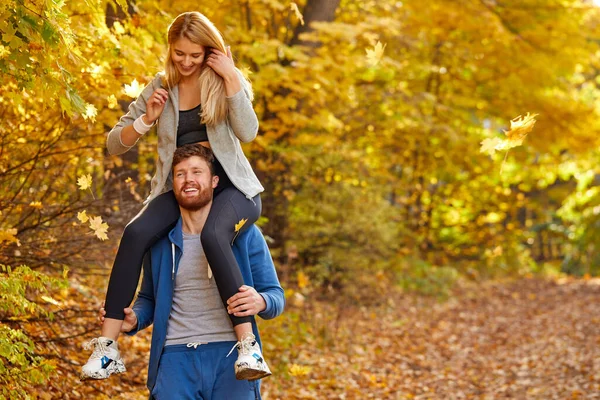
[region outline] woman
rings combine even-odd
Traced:
[[[174,226],[179,218],[179,208],[172,191],[171,165],[175,149],[189,143],[198,143],[211,148],[216,158],[215,168],[220,180],[213,196],[213,204],[201,237],[202,245],[223,302],[229,313],[238,342],[238,359],[235,364],[236,376],[240,379],[258,379],[271,374],[267,365],[248,356],[250,349],[255,353],[257,348],[251,326],[250,302],[256,300],[249,291],[240,293],[240,301],[228,307],[227,300],[241,289],[243,280],[231,247],[237,233],[257,221],[261,211],[260,193],[264,190],[243,152],[240,143],[252,141],[257,134],[258,122],[251,103],[253,95],[250,85],[234,65],[229,48],[225,47],[221,34],[205,16],[197,12],[188,12],[178,16],[168,28],[168,51],[164,74],[158,74],[129,107],[128,111],[108,134],[107,147],[110,154],[121,154],[131,149],[156,123],[158,135],[158,158],[155,175],[151,183],[151,193],[144,208],[125,229],[110,277],[101,336],[90,341],[95,350],[82,370],[82,378],[105,379],[111,374],[125,371],[116,341],[138,283],[144,254],[158,238],[165,236]]]

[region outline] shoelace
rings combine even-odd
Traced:
[[[252,347],[255,341],[256,340],[251,337],[247,337],[240,341],[239,341],[235,344],[234,345],[229,352],[226,357],[230,357],[229,356],[233,351],[233,350],[237,348],[240,352],[240,353],[244,355],[249,354]]]
[[[84,344],[84,350],[88,350],[94,346],[94,350],[91,357],[94,358],[101,358],[101,356],[105,355],[109,352],[108,351],[107,347],[104,342],[101,341],[97,338],[95,338]]]

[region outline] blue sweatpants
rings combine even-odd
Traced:
[[[237,351],[232,352],[230,356],[225,357],[236,342],[230,341],[225,342],[217,342],[200,345],[195,348],[184,345],[173,345],[165,347],[161,356],[155,385],[151,392],[151,398],[157,400],[260,400],[259,381],[236,380],[233,366],[237,358]]]

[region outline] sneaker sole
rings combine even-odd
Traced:
[[[110,377],[110,375],[116,374],[120,374],[126,372],[126,368],[122,360],[117,360],[108,368],[89,375],[82,372],[80,375],[80,381],[84,381],[92,379],[93,380],[99,380],[106,379]]]
[[[267,377],[271,375],[271,372],[267,371],[247,369],[246,369],[236,373],[236,379],[240,380],[244,380],[253,381],[261,379]]]

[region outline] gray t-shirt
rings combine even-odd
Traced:
[[[208,263],[201,244],[200,235],[188,235],[183,232],[183,254],[181,258],[175,279],[172,309],[167,330],[166,345],[193,343],[205,343],[223,341],[237,341],[231,321],[221,300],[214,277],[209,277],[208,270]]]

